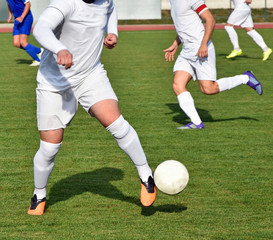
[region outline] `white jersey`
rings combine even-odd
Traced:
[[[199,15],[208,9],[205,4],[203,0],[170,0],[171,6],[171,14],[176,30],[176,31],[183,46],[181,54],[184,58],[189,59],[195,59],[198,57],[195,56],[199,49],[204,35],[205,30],[203,25],[202,20]]]
[[[34,29],[34,35],[37,40],[45,49],[43,53],[39,69],[37,74],[38,88],[53,91],[60,91],[79,84],[84,79],[100,65],[100,58],[103,46],[105,32],[117,34],[117,15],[113,0],[96,0],[93,4],[88,4],[80,0],[51,0],[50,4],[40,17]],[[64,66],[58,65],[56,62],[58,52],[64,49],[68,49],[73,56],[73,61],[74,65],[69,69],[66,70]]]

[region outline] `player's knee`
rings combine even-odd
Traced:
[[[13,44],[14,47],[19,48],[21,47],[20,42],[16,41],[14,41]]]
[[[122,115],[120,115],[120,117],[114,121],[111,125],[110,125],[105,129],[108,131],[113,135],[115,139],[120,139],[126,136],[128,133],[130,129],[130,124],[124,119]]]
[[[206,95],[211,95],[216,93],[214,89],[211,87],[207,86],[204,86],[200,87],[200,88],[203,94],[204,93]]]
[[[50,162],[53,162],[60,148],[62,143],[55,144],[46,142],[41,140],[40,143],[40,147],[37,153],[36,152],[36,156],[37,154],[41,156],[41,159],[43,159],[45,163],[45,165],[47,161],[49,165]]]
[[[173,88],[174,93],[178,96],[180,93],[187,91],[187,89],[183,86],[182,86],[178,83],[174,81],[172,86]]]

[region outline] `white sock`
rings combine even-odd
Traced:
[[[113,136],[121,149],[128,155],[133,162],[137,169],[139,176],[142,180],[146,182],[148,180],[149,176],[152,176],[152,171],[149,166],[144,152],[140,142],[137,134],[133,127],[124,119],[122,115],[110,125],[105,129],[110,132]]]
[[[268,50],[268,46],[266,45],[262,36],[254,29],[246,33],[253,39],[253,40],[263,51],[267,51]]]
[[[229,90],[238,86],[242,84],[246,84],[248,82],[249,78],[247,75],[237,75],[233,77],[223,78],[222,78],[216,81],[218,83],[219,87],[219,91],[222,92],[226,90]]]
[[[195,107],[193,98],[192,97],[190,93],[191,92],[186,91],[178,95],[177,97],[179,104],[179,105],[186,115],[190,118],[191,122],[192,122],[196,125],[198,125],[202,122]]]
[[[36,194],[38,199],[42,199],[42,198],[46,197],[46,188],[48,181],[50,175],[53,169],[55,160],[55,157],[58,152],[60,148],[62,143],[56,144],[45,142],[41,140],[40,141],[40,147],[35,156],[33,161],[34,163],[34,183],[35,187],[34,194]]]
[[[229,37],[234,49],[235,50],[239,51],[240,50],[238,36],[235,30],[232,26],[225,26],[225,29]]]

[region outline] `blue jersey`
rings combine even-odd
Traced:
[[[30,1],[28,0],[6,0],[15,18],[20,17],[22,14],[24,10],[25,6],[26,3]],[[30,12],[29,12],[28,15],[32,13]]]

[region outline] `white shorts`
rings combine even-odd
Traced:
[[[76,113],[78,109],[78,103],[88,112],[91,106],[98,102],[102,100],[109,99],[113,99],[118,101],[117,97],[113,90],[106,73],[102,66],[96,69],[90,76],[81,82],[81,84],[63,91],[57,92],[53,92],[46,90],[36,89],[37,103],[37,112],[38,130],[53,130],[57,129],[64,128],[69,125]]]
[[[253,20],[251,14],[251,9],[236,9],[236,7],[229,17],[227,21],[227,23],[237,26],[241,26],[243,28],[251,27],[252,28],[254,27]]]
[[[215,81],[217,80],[216,65],[215,50],[214,46],[212,42],[210,42],[208,46],[208,57],[203,59],[203,61],[202,62],[199,58],[195,60],[187,59],[181,56],[181,53],[178,57],[175,63],[173,70],[173,72],[179,71],[183,71],[187,72],[192,76],[193,80],[208,80]]]

